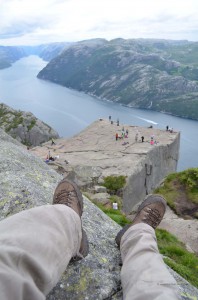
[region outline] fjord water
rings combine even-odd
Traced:
[[[34,115],[48,124],[58,131],[59,135],[63,137],[70,137],[79,132],[95,120],[101,118],[107,118],[110,114],[113,120],[119,119],[121,123],[147,127],[152,125],[156,128],[165,129],[167,125],[181,132],[180,155],[178,166],[178,171],[191,167],[198,167],[198,121],[188,120],[152,111],[128,108],[115,103],[100,100],[94,97],[45,81],[41,80],[36,77],[37,73],[48,63],[36,56],[29,56],[18,61],[11,67],[0,71],[0,101],[16,109],[32,112]]]

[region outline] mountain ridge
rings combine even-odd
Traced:
[[[166,41],[160,40],[131,40],[117,39],[109,41],[100,40],[78,42],[65,49],[60,55],[51,60],[49,64],[37,75],[38,78],[51,81],[73,89],[87,93],[97,97],[115,102],[131,107],[150,109],[158,111],[177,115],[185,118],[198,119],[198,69],[196,61],[195,49],[198,50],[198,43]],[[182,49],[189,53],[189,59],[184,64],[184,57],[181,55]],[[179,53],[177,61],[175,58],[175,52]]]

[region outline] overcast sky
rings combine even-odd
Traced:
[[[93,38],[105,38],[109,40],[117,37],[128,38],[144,38],[181,39],[185,39],[193,41],[198,41],[198,0],[97,0],[0,0],[0,45],[32,45],[44,43],[66,41],[78,41]]]

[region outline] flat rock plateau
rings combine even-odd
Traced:
[[[127,181],[123,191],[123,209],[126,213],[130,213],[144,198],[148,194],[162,181],[167,174],[176,171],[177,163],[179,155],[179,147],[180,133],[152,128],[145,128],[126,125],[121,124],[117,127],[117,121],[112,123],[107,120],[100,119],[89,126],[79,134],[69,139],[57,139],[55,146],[48,142],[39,147],[31,148],[31,152],[35,154],[44,160],[49,154],[54,157],[59,157],[53,164],[60,167],[62,174],[67,175],[83,188],[88,188],[101,182],[104,177],[111,175],[117,176],[121,175],[126,176]],[[128,137],[120,138],[116,139],[116,133],[121,137],[123,129],[128,131]],[[151,137],[153,137],[154,145],[150,145]],[[142,142],[141,136],[144,136],[144,142]],[[135,137],[137,134],[137,142]]]

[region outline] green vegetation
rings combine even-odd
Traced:
[[[160,187],[155,190],[156,193],[159,193],[165,196],[168,204],[171,208],[177,212],[176,203],[176,202],[182,192],[183,197],[185,197],[186,201],[194,203],[195,205],[198,204],[198,168],[191,168],[184,171],[176,173],[170,174],[165,180],[163,186]],[[181,189],[182,186],[182,191]]]
[[[168,113],[186,118],[194,119],[198,119],[198,114],[197,116],[198,108],[198,93],[193,93],[189,94],[181,95],[173,97],[170,95],[169,99],[159,102],[154,102],[153,105],[153,109],[157,110],[158,111],[162,111]]]
[[[160,252],[164,257],[165,263],[193,285],[198,288],[198,257],[194,254],[187,251],[184,244],[178,240],[175,236],[165,230],[161,229],[157,229],[156,232],[158,247]],[[176,200],[182,191],[186,198],[190,201],[196,205],[198,202],[198,168],[192,168],[182,172],[170,174],[166,179],[162,187],[155,190],[155,192],[164,195],[168,203],[172,208],[176,210],[175,198]],[[126,217],[122,212],[122,200],[120,197],[113,195],[110,199],[110,205],[103,205],[94,201],[95,204],[106,214],[112,219],[120,225],[123,226],[131,222]],[[105,186],[114,192],[125,185],[125,176],[119,176],[117,177],[113,176],[109,176],[105,178]],[[112,209],[111,203],[117,202],[119,209],[117,210]]]
[[[195,254],[188,252],[185,248],[184,244],[179,241],[176,237],[165,230],[161,229],[157,229],[156,232],[158,247],[161,254],[165,256],[164,261],[169,266],[179,274],[193,285],[198,288],[198,258]],[[101,204],[96,203],[97,206],[106,214],[117,223],[123,227],[131,222],[125,217],[126,216],[119,211],[121,210],[114,210],[111,208],[106,208]]]
[[[191,168],[179,173],[177,173],[177,175],[181,183],[185,186],[189,199],[193,202],[197,204],[198,204],[198,168]]]
[[[36,123],[36,119],[32,119],[31,122],[27,127],[28,131],[29,131],[34,127]]]
[[[122,214],[120,210],[115,210],[112,208],[106,207],[103,205],[99,203],[96,203],[95,201],[95,205],[97,206],[107,215],[113,220],[121,226],[123,226],[129,223],[130,223],[130,222],[123,213]]]
[[[12,121],[10,123],[9,121],[6,127],[5,125],[5,131],[8,132],[12,129],[15,128],[19,127],[18,126],[18,125],[23,124],[24,118],[23,120],[22,113],[20,112],[16,112],[12,113],[9,113],[13,115]]]
[[[166,230],[158,229],[157,228],[156,233],[158,243],[158,247],[161,254],[165,256],[164,260],[167,264],[168,265],[189,282],[196,287],[198,287],[198,258],[195,254],[191,253],[186,250],[184,245],[173,235],[169,233]]]
[[[124,176],[108,176],[104,178],[104,183],[103,185],[109,190],[115,193],[120,189],[123,188],[126,182],[126,177]]]
[[[194,254],[187,251],[183,243],[178,240],[175,236],[165,230],[161,229],[156,229],[156,233],[158,246],[160,253],[165,256],[164,259],[165,263],[193,285],[198,288],[198,257]],[[95,203],[101,210],[117,223],[122,226],[131,223],[126,217],[120,210],[114,210],[103,205],[99,203]]]
[[[0,104],[0,126],[5,129],[6,132],[9,132],[11,129],[16,128],[17,128],[19,124],[23,124],[24,118],[23,120],[22,112],[18,111],[13,111],[8,109],[4,104]]]

